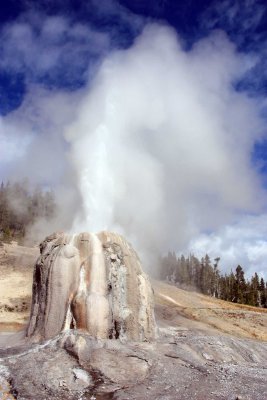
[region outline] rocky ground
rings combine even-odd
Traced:
[[[23,328],[29,313],[29,298],[31,290],[32,259],[38,254],[38,249],[23,249],[13,244],[0,249],[0,328],[0,399],[40,400],[57,399],[112,399],[117,400],[136,399],[227,400],[267,400],[267,314],[265,310],[231,304],[217,300],[192,292],[188,292],[161,282],[153,282],[155,297],[157,323],[159,328],[157,340],[153,342],[137,343],[122,343],[117,340],[95,341],[81,331],[67,331],[53,339],[40,344],[31,344],[23,339],[23,333],[15,332],[18,327]],[[17,303],[17,308],[11,308]]]

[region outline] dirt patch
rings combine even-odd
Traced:
[[[30,311],[33,269],[35,261],[39,254],[39,249],[35,247],[31,248],[17,245],[15,242],[11,244],[5,244],[0,247],[0,331],[16,331],[24,327],[28,320]]]
[[[155,295],[156,313],[161,321],[168,320],[174,325],[181,323],[181,316],[183,319],[183,326],[191,329],[192,325],[196,328],[206,331],[216,330],[228,334],[234,335],[238,337],[254,338],[267,341],[267,309],[258,308],[249,306],[232,303],[212,298],[193,292],[189,292],[163,282],[153,281],[153,286]],[[160,307],[165,306],[165,316],[162,309],[160,311]]]
[[[26,321],[23,323],[13,322],[7,323],[9,322],[0,322],[0,333],[3,332],[15,332],[19,331],[23,329],[27,326],[27,322]]]

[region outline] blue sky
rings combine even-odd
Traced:
[[[267,12],[266,2],[253,0],[237,1],[230,0],[218,1],[210,0],[177,2],[173,0],[151,1],[106,0],[101,2],[93,1],[57,1],[6,1],[2,3],[0,24],[1,44],[0,84],[1,94],[0,113],[4,115],[19,106],[23,99],[28,84],[37,83],[45,87],[75,90],[84,85],[88,78],[88,68],[94,75],[95,67],[109,51],[119,48],[126,48],[130,46],[146,24],[153,21],[167,24],[173,27],[184,41],[185,48],[189,48],[202,37],[208,36],[213,30],[222,29],[236,45],[239,50],[255,56],[256,60],[255,65],[241,81],[235,82],[240,90],[249,90],[251,94],[265,94],[267,85],[266,68]],[[60,49],[60,55],[55,62],[43,68],[37,63],[33,63],[30,54],[33,43],[37,51],[43,52],[47,50],[54,53]],[[87,32],[71,32],[77,26],[89,28],[90,32],[86,38]],[[18,25],[24,26],[25,30],[21,32],[13,32]],[[51,27],[45,26],[45,22],[53,17],[55,22],[50,21]],[[29,48],[23,48],[21,41],[25,41]]]
[[[149,1],[107,0],[99,2],[94,0],[86,1],[27,1],[13,1],[4,1],[1,8],[0,27],[1,44],[0,49],[1,60],[0,67],[0,115],[6,115],[21,105],[29,85],[39,85],[50,90],[61,89],[68,91],[75,91],[88,84],[96,72],[99,65],[108,53],[116,49],[129,48],[147,23],[156,22],[172,26],[183,41],[184,49],[190,49],[194,43],[216,30],[224,30],[240,52],[251,55],[254,65],[241,77],[234,82],[238,90],[247,92],[252,96],[265,96],[267,89],[266,47],[267,41],[267,7],[265,1],[251,0],[230,0],[218,1],[212,0],[192,1],[188,0],[179,4],[173,0]],[[267,145],[262,141],[260,145],[256,144],[251,158],[256,161],[260,160],[263,174],[267,169],[265,165]],[[41,57],[40,63],[35,59]],[[266,114],[265,108],[261,111]]]
[[[1,2],[0,30],[0,179],[22,179],[26,176],[34,183],[55,188],[58,201],[63,202],[65,211],[49,230],[61,228],[96,230],[107,228],[123,232],[146,254],[162,242],[162,250],[170,248],[202,254],[207,251],[214,257],[221,256],[228,269],[241,262],[249,273],[256,268],[262,275],[266,272],[265,259],[267,255],[266,201],[267,167],[267,111],[266,106],[267,72],[267,5],[263,0],[214,0],[177,2],[173,0],[127,0],[79,1],[69,0],[13,1]],[[145,192],[150,191],[151,201]],[[77,213],[77,204],[82,204]]]

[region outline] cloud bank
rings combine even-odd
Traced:
[[[24,75],[26,82],[37,82],[48,85],[54,84],[60,87],[71,87],[81,86],[88,78],[88,71],[92,74],[101,58],[105,56],[110,48],[110,39],[107,33],[97,31],[90,26],[77,22],[73,22],[70,18],[59,16],[46,16],[40,13],[34,12],[28,12],[21,15],[17,21],[5,25],[0,32],[0,37],[1,41],[0,50],[1,57],[0,64],[0,70],[7,70],[11,73]]]
[[[53,182],[58,194],[63,217],[58,219],[57,223],[74,231],[81,230],[98,231],[104,229],[116,230],[126,235],[135,245],[152,270],[158,254],[169,249],[187,250],[190,242],[195,249],[206,251],[207,245],[201,234],[209,232],[218,232],[208,238],[215,243],[218,234],[227,243],[228,237],[222,227],[234,223],[243,215],[262,212],[265,198],[258,171],[252,164],[252,154],[255,143],[263,138],[264,121],[259,117],[261,102],[235,90],[234,82],[244,74],[252,63],[245,56],[236,52],[235,48],[223,32],[214,32],[211,36],[196,43],[190,51],[185,51],[180,40],[171,28],[154,24],[148,25],[130,49],[111,52],[105,59],[88,88],[74,94],[30,92],[22,107],[8,118],[14,123],[23,120],[28,130],[25,138],[31,137],[25,151],[26,157],[21,156],[16,166],[22,172],[33,176],[41,182]],[[222,245],[215,250],[227,252]],[[235,255],[240,257],[242,245]]]
[[[189,242],[188,249],[201,257],[206,253],[215,258],[221,255],[221,270],[229,272],[230,268],[234,271],[238,263],[243,267],[248,277],[252,276],[256,272],[262,277],[266,276],[267,243],[266,239],[267,235],[267,215],[263,214],[258,216],[244,216],[239,221],[234,224],[225,226],[221,228],[216,232],[209,234],[203,234]]]

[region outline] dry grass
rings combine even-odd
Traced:
[[[267,310],[265,309],[232,303],[216,299],[194,292],[189,292],[163,282],[154,281],[153,286],[155,294],[155,303],[164,306],[172,307],[179,316],[185,317],[182,323],[187,324],[186,319],[188,320],[188,326],[192,326],[189,321],[194,321],[198,322],[200,328],[209,330],[212,328],[224,333],[240,337],[254,338],[267,341]],[[179,324],[179,317],[177,321]]]
[[[33,265],[39,253],[38,248],[29,248],[12,244],[10,245],[6,244],[0,248],[0,331],[17,331],[24,327],[27,322],[29,315],[31,298]]]
[[[0,322],[0,332],[15,332],[23,330],[27,325],[27,322],[22,323],[14,322]],[[15,317],[14,319],[16,319]]]

